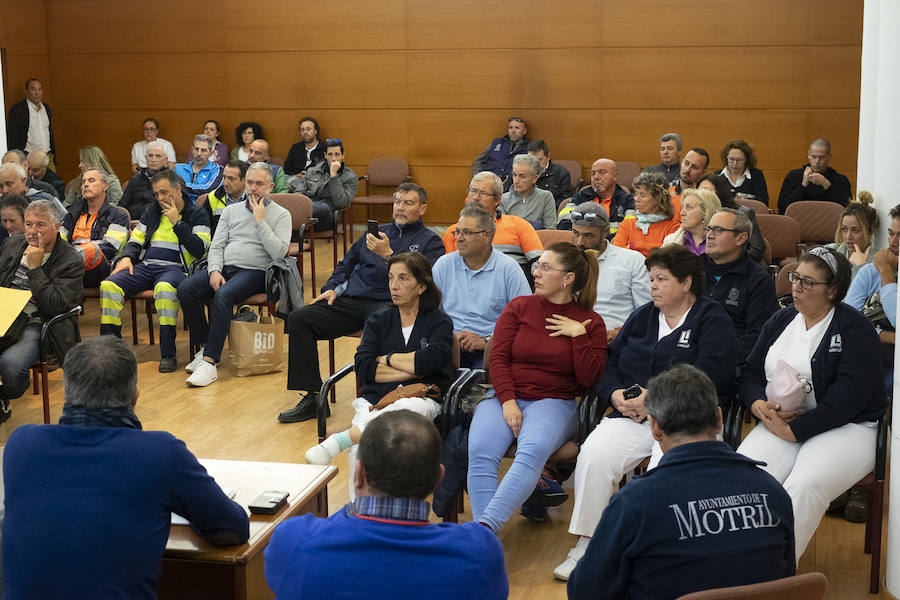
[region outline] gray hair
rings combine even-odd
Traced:
[[[477,225],[480,229],[490,232],[490,236],[493,240],[496,228],[495,220],[494,216],[487,212],[480,206],[476,204],[467,204],[460,212],[460,218],[467,217],[476,219]]]
[[[33,212],[46,211],[50,216],[51,225],[56,225],[60,223],[62,217],[59,212],[56,202],[49,200],[41,199],[37,199],[30,202],[25,209],[24,213]]]
[[[27,179],[27,173],[25,169],[19,164],[10,162],[0,164],[0,174],[4,173],[7,171],[12,170],[19,178],[23,179]]]
[[[82,181],[84,175],[88,172],[95,171],[99,174],[100,178],[103,183],[109,184],[109,176],[103,169],[97,168],[88,168],[82,175]]]
[[[470,182],[468,187],[470,190],[477,181],[490,180],[494,191],[495,198],[499,199],[503,193],[503,184],[501,179],[494,173],[490,171],[482,171],[475,174]]]
[[[27,158],[35,157],[35,158],[40,160],[41,166],[42,168],[46,168],[49,164],[50,160],[46,152],[39,150],[34,150],[28,154]]]
[[[519,165],[523,165],[528,167],[532,170],[533,176],[537,176],[541,174],[540,159],[530,154],[519,154],[514,157],[513,162],[513,166]]]
[[[830,141],[824,138],[817,138],[810,144],[810,148],[815,147],[822,147],[826,148],[828,154],[831,154],[831,146]]]
[[[166,152],[166,148],[162,143],[158,141],[154,141],[147,143],[146,151],[153,149],[161,151],[164,155]]]
[[[715,435],[718,431],[718,399],[716,389],[709,376],[696,367],[686,364],[679,364],[649,380],[644,403],[650,415],[660,428],[667,436],[692,435],[709,432]]]
[[[11,155],[16,157],[19,164],[22,164],[26,159],[26,153],[20,149],[11,149],[2,156],[4,160]]]
[[[750,220],[744,212],[738,209],[730,208],[723,208],[716,212],[731,214],[735,216],[734,222],[732,226],[736,233],[747,233],[748,237],[752,234],[753,228],[752,222]]]
[[[124,343],[113,336],[103,335],[90,338],[74,346],[66,355],[64,365],[64,386],[65,404],[73,406],[100,407],[133,407],[137,390],[137,363],[133,351]]]
[[[203,134],[198,134],[194,136],[194,143],[199,142],[206,143],[211,151],[215,147],[215,143],[212,138],[207,135]]]
[[[660,138],[660,143],[671,141],[675,141],[677,149],[680,151],[683,149],[683,145],[681,136],[676,133],[665,133]]]
[[[257,162],[250,165],[247,169],[247,175],[252,170],[261,170],[265,172],[267,176],[269,183],[274,181],[270,165],[264,162]]]

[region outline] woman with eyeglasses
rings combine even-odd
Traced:
[[[705,372],[716,386],[720,406],[726,406],[734,399],[738,344],[730,317],[718,302],[703,295],[704,276],[701,259],[679,244],[651,250],[645,265],[649,271],[651,301],[633,312],[609,347],[606,370],[595,389],[601,400],[609,402],[614,412],[603,418],[583,443],[579,452],[574,475],[575,497],[569,532],[580,537],[565,559],[553,572],[555,578],[566,580],[585,551],[605,509],[622,478],[649,456],[651,469],[659,460],[663,452],[652,436],[644,401],[648,380],[677,363],[690,364]]]
[[[723,149],[721,155],[723,166],[720,174],[726,177],[733,192],[740,198],[760,201],[768,205],[769,199],[766,181],[762,171],[756,167],[756,158],[753,150],[747,142],[741,139],[737,139],[728,142]]]
[[[667,236],[664,240],[663,245],[676,244],[682,245],[696,255],[702,255],[705,251],[706,240],[705,242],[706,228],[712,216],[723,207],[715,193],[705,190],[691,188],[683,190],[681,198],[681,225],[676,232]]]
[[[662,246],[665,238],[678,230],[679,224],[673,219],[674,210],[664,176],[660,174],[644,171],[633,180],[633,193],[637,218],[626,218],[620,225],[612,241],[614,245],[635,250],[648,257],[651,249]]]
[[[591,250],[584,251],[567,241],[550,245],[533,265],[535,294],[513,299],[501,314],[495,327],[489,361],[489,372],[493,389],[477,407],[470,427],[468,485],[474,519],[497,532],[532,493],[549,456],[575,435],[575,398],[598,381],[605,368],[607,339],[604,321],[592,308],[595,300],[598,270],[597,253]],[[515,459],[503,479],[498,483],[499,462],[513,442],[517,442]]]
[[[790,275],[794,304],[777,313],[766,322],[755,346],[743,366],[739,379],[740,398],[758,421],[737,451],[753,459],[766,462],[762,467],[782,483],[794,506],[796,558],[803,554],[830,502],[874,469],[877,420],[885,412],[886,400],[881,367],[881,345],[872,325],[862,314],[842,303],[850,283],[850,264],[844,256],[823,246],[812,249]]]

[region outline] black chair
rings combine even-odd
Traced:
[[[43,406],[43,424],[50,424],[49,405],[50,401],[48,376],[49,372],[49,352],[47,336],[52,327],[64,321],[75,320],[76,342],[81,342],[80,332],[77,321],[83,307],[76,306],[59,315],[55,316],[42,325],[39,344],[39,356],[37,362],[32,366],[33,396],[38,394],[38,381],[40,377]]]

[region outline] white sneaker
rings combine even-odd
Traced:
[[[195,355],[194,357],[185,367],[186,372],[193,373],[201,363],[206,361],[203,360],[204,348],[201,348]]]
[[[583,557],[583,552],[573,547],[568,553],[565,560],[553,570],[553,574],[554,578],[563,581],[567,581],[571,573],[577,565],[579,560]]]
[[[217,380],[217,371],[216,366],[211,363],[205,361],[201,361],[192,374],[186,381],[190,385],[198,387],[204,387]]]

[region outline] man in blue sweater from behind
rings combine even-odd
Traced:
[[[665,452],[657,467],[636,478],[612,498],[585,552],[567,581],[569,599],[668,599],[707,589],[751,584],[795,575],[794,529],[792,505],[786,490],[754,461],[734,452],[728,445],[715,439],[723,424],[715,388],[708,376],[693,366],[681,364],[650,379],[645,401],[653,435]]]
[[[5,514],[2,526],[4,599],[64,598],[71,599],[121,598],[155,600],[163,553],[169,536],[171,512],[184,516],[201,537],[214,544],[237,545],[249,539],[249,520],[243,508],[227,497],[181,440],[163,431],[143,431],[133,409],[138,397],[136,359],[131,349],[113,336],[97,336],[80,343],[66,353],[64,369],[65,402],[59,425],[23,425],[10,435],[2,460],[5,486]]]
[[[276,528],[265,551],[265,575],[267,583],[280,600],[298,600],[302,598],[359,598],[396,600],[426,598],[433,600],[464,598],[506,599],[509,591],[502,548],[495,535],[487,528],[475,522],[459,524],[432,524],[428,522],[429,504],[424,500],[444,475],[440,460],[440,436],[435,426],[424,417],[408,410],[385,412],[367,426],[360,440],[353,482],[357,499],[326,519],[309,514],[288,519]]]

